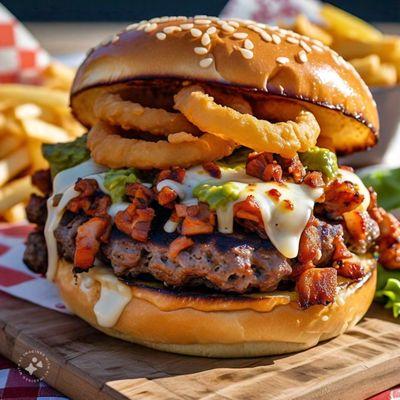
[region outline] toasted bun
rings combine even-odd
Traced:
[[[95,278],[95,284],[89,287],[82,285],[82,273],[76,279],[72,273],[72,265],[64,261],[59,262],[56,283],[67,306],[77,315],[99,330],[109,335],[160,350],[191,355],[214,357],[249,357],[294,352],[314,346],[319,342],[337,336],[355,325],[365,314],[373,299],[376,283],[376,273],[375,262],[372,257],[362,260],[371,271],[362,281],[348,283],[340,285],[335,302],[327,306],[315,306],[302,310],[288,294],[283,293],[279,296],[264,297],[256,296],[198,296],[138,285],[130,286],[121,283],[125,290],[131,290],[131,299],[124,308],[117,321],[112,327],[100,326],[93,309],[100,296],[100,284]]]
[[[376,105],[369,90],[353,67],[335,52],[317,41],[290,31],[271,27],[251,21],[234,20],[228,23],[213,17],[207,18],[163,17],[133,25],[92,50],[78,70],[71,93],[71,106],[76,117],[87,126],[91,126],[95,121],[92,108],[95,98],[103,91],[118,91],[126,89],[139,82],[159,87],[161,81],[197,81],[228,86],[246,92],[247,96],[268,99],[270,108],[276,100],[278,108],[282,101],[298,103],[313,112],[321,126],[321,144],[341,153],[348,153],[370,147],[376,143],[379,127]],[[211,34],[205,34],[211,28]],[[203,51],[207,54],[197,54]]]

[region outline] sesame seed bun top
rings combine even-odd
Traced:
[[[296,102],[313,112],[321,126],[320,144],[342,153],[348,153],[373,146],[377,141],[379,126],[376,105],[368,88],[353,67],[335,52],[318,41],[289,31],[247,20],[233,19],[226,20],[213,17],[198,16],[193,18],[179,17],[161,17],[131,25],[111,39],[92,49],[78,71],[71,92],[71,105],[74,113],[80,121],[89,126],[95,122],[91,107],[96,96],[103,90],[115,90],[122,85],[132,84],[138,81],[145,81],[150,85],[152,79],[165,79],[201,81],[211,84],[220,84],[246,91],[247,96],[261,97],[268,102],[270,109]]]

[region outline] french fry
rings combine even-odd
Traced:
[[[16,204],[28,199],[31,193],[38,193],[37,189],[31,184],[31,180],[29,176],[25,176],[25,177],[17,179],[11,182],[0,189],[0,214],[4,214],[8,209]]]
[[[55,107],[68,108],[69,101],[69,97],[67,92],[39,86],[16,84],[2,84],[0,87],[0,100],[14,100],[23,103],[34,103],[45,106],[51,106]]]
[[[58,89],[66,91],[69,91],[72,84],[75,72],[74,70],[60,63],[56,62],[52,62],[43,72],[44,84],[47,87],[54,89]]]
[[[21,121],[24,131],[28,137],[36,139],[41,141],[44,143],[49,143],[66,142],[72,140],[68,134],[64,129],[36,118],[31,119],[25,119]]]
[[[30,162],[29,153],[27,147],[21,147],[8,155],[8,156],[1,160],[0,161],[0,187],[17,175],[25,169],[29,167]]]
[[[13,135],[5,135],[0,137],[0,159],[2,159],[17,149],[22,145],[23,141],[22,137]]]
[[[400,37],[386,36],[380,40],[371,42],[366,42],[362,40],[358,40],[354,39],[350,40],[347,39],[335,38],[332,44],[333,49],[346,59],[362,58],[372,54],[378,55],[383,62],[390,62],[395,59],[400,59]]]
[[[366,77],[366,83],[370,86],[374,87],[387,86],[392,86],[396,84],[397,80],[397,72],[395,67],[391,64],[383,63],[380,67],[377,72],[371,75]]]
[[[12,223],[21,222],[25,220],[26,218],[25,205],[24,201],[16,204],[11,207],[4,213],[4,217],[6,221]]]
[[[323,3],[321,10],[321,15],[328,25],[330,32],[339,37],[350,39],[355,39],[360,41],[371,42],[381,40],[383,36],[381,32],[366,22],[328,3]]]
[[[14,115],[16,119],[21,120],[31,118],[38,118],[42,115],[42,111],[40,107],[33,103],[26,103],[19,105],[14,108]]]
[[[312,23],[305,15],[301,14],[296,17],[294,24],[291,29],[300,34],[308,36],[311,38],[316,39],[329,46],[333,40],[332,36],[326,31],[317,25]]]

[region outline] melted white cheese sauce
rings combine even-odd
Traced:
[[[123,311],[132,298],[132,295],[130,287],[119,281],[117,277],[107,268],[103,267],[98,264],[87,272],[79,275],[79,286],[81,291],[89,295],[95,287],[95,282],[100,283],[100,288],[99,297],[93,309],[98,324],[103,327],[113,327],[117,322]]]
[[[246,174],[244,169],[239,170],[227,168],[221,168],[221,179],[213,178],[201,167],[195,167],[186,171],[185,177],[182,184],[168,179],[158,183],[157,188],[159,190],[166,186],[176,191],[183,204],[192,204],[194,199],[192,193],[194,188],[200,183],[220,184],[228,182],[234,182],[242,189],[239,198],[235,201],[229,202],[225,208],[217,208],[218,230],[223,233],[233,233],[233,208],[236,203],[244,200],[251,194],[259,206],[267,235],[276,248],[286,257],[295,258],[298,252],[300,237],[312,212],[315,200],[323,194],[323,189],[319,188],[314,189],[304,184],[265,182]],[[277,190],[280,195],[279,200],[267,194],[272,189]],[[171,232],[174,227],[169,221],[164,228],[167,232]],[[287,206],[285,200],[290,202],[291,208]]]

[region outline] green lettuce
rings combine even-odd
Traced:
[[[367,187],[372,186],[378,195],[378,200],[380,205],[384,208],[388,210],[392,210],[400,207],[400,167],[395,169],[387,169],[375,171],[362,177],[363,182]]]
[[[216,210],[218,208],[224,208],[229,202],[234,201],[238,199],[242,190],[241,186],[234,182],[228,182],[220,185],[216,185],[205,183],[200,184],[196,186],[193,190],[193,195],[198,198],[202,202],[207,203],[212,210]]]
[[[375,300],[376,300],[385,304],[385,308],[392,309],[393,315],[396,319],[400,313],[400,271],[390,270],[384,269],[382,266],[378,265],[378,273],[377,290],[375,294]]]
[[[104,183],[105,188],[107,189],[112,199],[113,203],[117,203],[122,202],[125,198],[125,189],[126,185],[130,183],[134,183],[138,181],[136,170],[132,168],[127,169],[112,169],[108,170],[105,174]]]
[[[51,173],[53,177],[63,170],[73,167],[89,159],[90,153],[86,146],[87,140],[87,135],[84,135],[71,142],[52,144],[42,144],[42,152],[45,159],[49,162]]]

